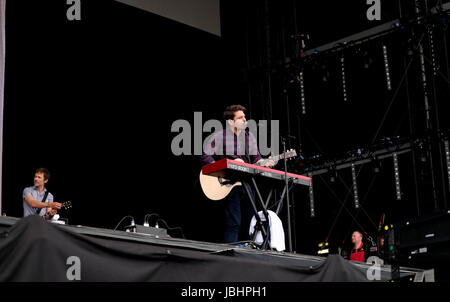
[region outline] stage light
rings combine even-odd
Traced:
[[[353,193],[355,205],[355,208],[358,209],[359,207],[359,200],[357,187],[357,183],[355,167],[354,163],[352,163],[351,166],[352,177],[353,185]]]
[[[399,173],[398,158],[397,153],[395,153],[393,154],[394,170],[395,178],[396,194],[397,200],[401,200],[401,196],[400,179]]]
[[[387,53],[387,49],[385,45],[382,45],[383,50],[383,54],[385,67],[385,71],[387,87],[388,90],[391,90],[391,83],[389,67],[388,57]]]
[[[329,246],[328,242],[320,242],[318,245],[319,248],[317,253],[319,254],[317,255],[325,255],[329,254],[329,250],[328,246]]]
[[[318,255],[325,255],[329,254],[329,249],[323,249],[318,251]]]
[[[311,185],[309,186],[309,190],[310,208],[310,217],[315,217],[314,200],[313,188],[312,175],[311,173],[308,173],[308,175],[311,179]]]
[[[335,182],[337,178],[338,177],[336,168],[335,166],[331,166],[329,169],[330,177],[330,182]]]
[[[300,72],[299,76],[300,90],[301,99],[302,113],[304,116],[306,113],[306,107],[305,98],[304,83],[304,79],[303,72]]]
[[[343,54],[340,59],[341,65],[341,71],[342,81],[343,97],[344,101],[347,101],[347,92],[346,85],[345,68],[345,62]]]

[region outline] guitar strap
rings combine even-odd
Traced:
[[[45,193],[43,198],[41,202],[45,202],[49,193],[48,189]],[[41,208],[37,208],[36,210],[36,214],[39,215],[41,210],[43,209]]]
[[[245,135],[245,141],[244,139],[245,144],[244,149],[245,147],[245,154],[247,158],[247,162],[250,163],[251,163],[250,153],[249,151],[250,145],[249,147],[250,141],[249,133],[246,130]]]

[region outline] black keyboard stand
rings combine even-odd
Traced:
[[[256,223],[252,241],[256,243],[255,241],[258,230],[259,232],[260,230],[263,237],[263,244],[259,247],[263,250],[269,249],[270,237],[269,219],[268,206],[270,201],[274,193],[275,188],[271,188],[268,193],[266,200],[264,200],[256,182],[256,178],[258,177],[258,173],[256,175],[248,177],[247,176],[245,180],[241,180],[244,190],[247,195],[252,207],[256,219]],[[283,185],[283,190],[279,199],[274,203],[277,205],[276,214],[279,215],[283,207],[285,199],[287,199],[287,194],[293,189],[296,184],[289,177],[289,184],[287,187]],[[258,205],[263,213],[265,218],[265,222],[264,223],[258,214]],[[253,187],[255,194],[252,194],[252,187]]]
[[[268,226],[269,226],[269,215],[266,207],[264,202],[262,198],[254,177],[249,177],[253,185],[254,189],[256,193],[256,198],[251,192],[251,187],[250,183],[246,180],[242,181],[241,182],[251,204],[256,219],[256,223],[253,236],[254,243],[257,234],[260,230],[263,238],[263,242],[261,246],[261,250],[267,250],[269,244],[270,238],[270,234]],[[259,215],[257,207],[257,202],[261,206],[265,219],[266,223],[264,224]]]

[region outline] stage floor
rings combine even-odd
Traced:
[[[50,223],[43,221],[37,217],[34,219],[27,219],[32,223],[43,224],[43,227],[49,226],[51,231],[62,231],[63,233],[76,234],[99,240],[106,245],[120,243],[126,251],[127,246],[131,248],[134,243],[139,249],[144,246],[152,248],[181,251],[185,251],[191,253],[195,253],[196,257],[203,255],[216,256],[220,257],[216,259],[239,259],[239,261],[246,261],[268,265],[273,265],[284,270],[291,268],[298,269],[300,274],[312,275],[327,263],[327,258],[315,256],[292,253],[271,251],[264,251],[248,247],[239,247],[231,245],[197,241],[175,238],[167,236],[160,236],[149,234],[135,233],[83,226],[65,225]],[[353,262],[345,260],[335,254],[334,258],[351,270],[353,270],[363,276],[373,267],[371,264]],[[26,219],[10,217],[0,217],[0,233],[7,233],[10,229],[13,234],[13,226]],[[416,275],[424,273],[424,271],[420,269],[401,267],[400,274],[402,280],[409,281],[414,281]],[[391,279],[391,273],[390,266],[385,265],[378,268],[380,272],[378,281],[387,281]],[[275,281],[292,281],[292,275],[286,276],[286,280],[283,280],[282,274],[280,274],[280,279]],[[206,281],[227,281],[225,280],[217,280],[211,277],[212,280],[206,279]],[[31,226],[27,225],[23,232],[25,232]],[[254,281],[250,275],[247,281]],[[3,239],[0,239],[0,248],[2,247],[1,243]],[[266,280],[273,281],[273,277]],[[262,280],[258,279],[257,281],[265,281],[264,277]],[[339,271],[332,274],[338,275]],[[324,279],[334,281],[331,276],[331,279]]]

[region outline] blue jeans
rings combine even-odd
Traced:
[[[224,242],[227,243],[231,243],[250,239],[249,234],[249,228],[251,219],[254,215],[250,201],[243,187],[241,186],[235,186],[225,200],[225,219]],[[251,193],[254,196],[253,190]]]

